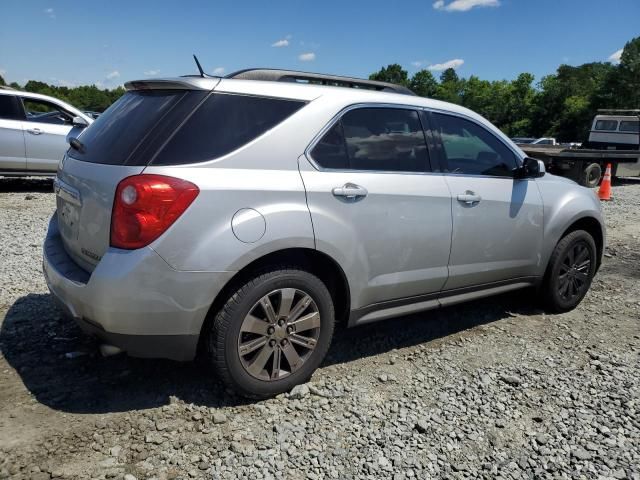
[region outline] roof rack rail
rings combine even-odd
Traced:
[[[224,78],[238,79],[271,81],[315,84],[331,86],[366,89],[394,93],[410,95],[416,94],[406,87],[392,83],[340,76],[290,70],[258,68],[240,70],[229,74]]]

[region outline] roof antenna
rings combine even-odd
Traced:
[[[193,56],[201,77],[204,78],[205,76],[204,70],[203,69],[198,59],[194,53]]]

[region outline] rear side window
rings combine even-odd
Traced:
[[[424,172],[430,170],[426,143],[418,113],[412,110],[388,108],[362,108],[347,112],[322,138],[310,153],[313,158],[322,168],[332,168],[371,171],[400,172]]]
[[[622,132],[629,132],[638,133],[640,130],[640,121],[622,121],[620,122],[619,131]]]
[[[0,95],[0,119],[11,120],[24,120],[24,116],[20,105],[17,97],[13,95]]]
[[[190,112],[208,92],[179,90],[140,90],[127,92],[101,115],[78,137],[84,147],[83,153],[73,149],[69,149],[69,155],[79,160],[102,164],[117,165],[146,165],[151,157],[136,156],[135,152],[155,127],[162,122],[173,124],[173,129],[184,119],[185,113],[177,106],[185,106]],[[179,114],[169,115],[172,111],[179,111]]]
[[[493,134],[475,123],[459,117],[444,114],[434,113],[433,116],[436,121],[437,127],[443,146],[449,172],[454,173],[495,176],[513,176],[512,170],[517,167],[517,161],[514,153]]]
[[[618,121],[614,120],[599,120],[597,121],[596,122],[595,129],[597,130],[610,131],[616,131],[618,126]]]
[[[171,138],[152,162],[155,165],[172,165],[202,162],[220,157],[235,150],[257,138],[283,121],[305,105],[305,102],[282,99],[219,93],[210,95],[202,105],[197,109]]]

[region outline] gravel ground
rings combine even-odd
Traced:
[[[172,478],[402,479],[421,478],[640,478],[640,181],[622,181],[613,187],[615,200],[604,205],[610,239],[604,264],[584,302],[573,312],[548,316],[530,301],[531,292],[517,293],[337,333],[328,358],[309,383],[274,399],[252,403],[232,396],[202,365],[99,356],[95,345],[53,306],[40,272],[41,244],[54,203],[50,181],[0,180],[0,445],[0,478],[48,479],[65,478],[167,479]]]

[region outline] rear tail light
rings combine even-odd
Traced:
[[[124,178],[117,186],[112,214],[110,243],[112,247],[127,249],[134,249],[146,246],[161,235],[182,215],[199,193],[198,187],[192,183],[184,180],[166,176],[147,174],[143,174]]]

